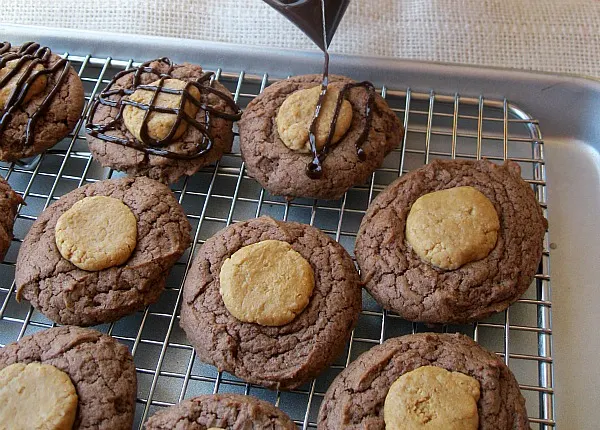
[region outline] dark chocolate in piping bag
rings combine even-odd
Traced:
[[[321,50],[326,51],[345,12],[350,0],[263,0],[282,14],[304,32]],[[326,21],[323,24],[323,15]]]

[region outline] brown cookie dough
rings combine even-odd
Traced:
[[[351,259],[343,247],[316,228],[302,224],[290,222],[278,222],[266,216],[232,225],[213,236],[201,247],[192,265],[184,286],[181,314],[181,325],[201,360],[214,365],[220,370],[228,371],[249,382],[263,385],[270,388],[292,389],[311,379],[332,362],[342,350],[357,320],[361,307],[361,290],[358,283],[358,275]],[[241,248],[265,240],[285,241],[311,265],[314,272],[315,283],[313,292],[307,307],[287,325],[271,327],[238,321],[226,308],[220,294],[219,274],[224,261]]]
[[[367,139],[361,146],[366,156],[365,161],[359,160],[355,143],[363,131],[365,106],[368,100],[365,88],[355,88],[349,91],[347,98],[352,108],[352,121],[348,130],[344,136],[331,150],[322,164],[324,174],[318,179],[311,179],[306,173],[306,169],[312,158],[312,154],[292,150],[283,143],[279,135],[276,118],[281,106],[289,96],[300,90],[310,89],[321,84],[322,75],[304,75],[281,81],[268,87],[248,105],[239,123],[240,135],[240,147],[248,174],[253,177],[266,189],[273,194],[291,197],[308,197],[326,199],[337,199],[353,185],[364,183],[375,169],[381,165],[386,154],[401,143],[403,131],[400,121],[380,96],[376,95],[373,105],[372,122]],[[353,81],[348,78],[340,76],[330,76],[331,88],[340,87]]]
[[[373,202],[362,221],[357,238],[355,252],[365,286],[377,301],[386,308],[397,312],[405,319],[430,323],[462,323],[478,320],[505,309],[525,292],[534,278],[543,251],[543,240],[547,224],[533,192],[528,184],[521,179],[519,165],[510,161],[501,166],[487,161],[437,160],[400,178],[385,189]],[[406,220],[412,205],[421,196],[430,192],[467,185],[478,190],[491,201],[499,217],[500,227],[495,247],[482,259],[470,262],[454,270],[443,270],[423,261],[412,249],[405,239]]]
[[[92,129],[114,122],[114,126],[106,134],[118,139],[130,140],[143,147],[148,146],[139,141],[139,133],[132,133],[119,113],[122,102],[128,99],[140,102],[146,100],[133,95],[125,96],[124,91],[134,90],[134,75],[137,69],[132,69],[116,76],[115,81],[106,88],[101,96],[115,104],[115,108],[98,102],[93,107],[87,126],[87,139],[92,156],[103,165],[122,171],[133,176],[146,176],[167,183],[173,183],[183,176],[193,174],[203,167],[221,158],[222,154],[231,150],[233,139],[233,120],[222,116],[221,113],[235,116],[236,112],[223,98],[204,90],[199,98],[199,103],[210,108],[213,112],[208,115],[209,132],[212,137],[212,147],[202,155],[195,157],[174,158],[146,153],[142,150],[108,141],[99,137]],[[169,74],[168,80],[176,88],[175,80],[186,83],[202,80],[206,73],[200,66],[187,63],[173,66],[170,72],[170,59],[158,59],[145,65],[140,77],[140,85],[154,86],[161,74]],[[185,132],[158,149],[164,149],[177,154],[194,154],[199,147],[204,147],[202,131],[182,119],[181,124],[186,123]],[[189,107],[192,103],[188,101],[184,110],[194,120],[198,122],[204,127],[207,122],[206,110],[193,105],[193,109]],[[217,81],[213,81],[212,87],[233,103],[229,90]],[[162,101],[160,107],[173,109],[171,97],[164,98],[164,93],[159,91]],[[144,112],[140,109],[129,105],[124,105],[124,116],[135,116],[133,109]],[[161,130],[165,125],[162,120],[148,122],[148,126],[156,126]],[[148,133],[155,138],[163,134],[159,131]],[[197,89],[190,86],[192,97]],[[210,82],[206,80],[201,84],[208,87]],[[158,117],[172,116],[174,116],[168,113]],[[158,112],[152,112],[155,117]]]
[[[51,365],[67,374],[75,388],[78,398],[78,407],[73,428],[75,430],[91,429],[98,430],[130,430],[133,424],[137,384],[135,368],[132,357],[127,348],[108,336],[93,330],[69,326],[48,329],[23,338],[19,341],[0,349],[0,370],[15,363],[27,364],[37,362]]]
[[[263,401],[251,396],[231,394],[215,394],[198,396],[158,412],[149,419],[145,425],[146,430],[180,430],[221,429],[269,430],[295,430],[296,427],[291,419],[282,411],[270,403]]]
[[[20,195],[16,194],[5,180],[0,176],[0,261],[5,257],[6,252],[10,246],[13,235],[13,226],[18,206],[24,202]]]
[[[400,376],[423,366],[437,366],[452,372],[458,372],[473,378],[479,382],[480,396],[477,405],[480,430],[516,430],[529,429],[525,400],[521,394],[515,377],[499,357],[483,348],[466,336],[458,334],[442,334],[424,333],[389,339],[381,345],[377,345],[359,357],[337,376],[327,391],[319,412],[318,428],[323,430],[334,429],[362,429],[383,430],[387,427],[384,422],[384,403],[391,386]]]
[[[28,43],[18,47],[13,47],[7,42],[0,42],[0,114],[0,160],[13,161],[38,154],[53,146],[67,135],[75,126],[82,112],[84,104],[84,89],[80,78],[70,64],[59,56],[51,53],[49,49],[33,43]],[[18,96],[28,81],[29,89],[22,98]]]
[[[156,301],[163,290],[168,272],[190,244],[190,225],[180,205],[167,187],[149,178],[139,177],[104,180],[77,189],[65,195],[42,213],[29,231],[20,249],[16,267],[15,279],[18,299],[24,298],[50,319],[62,324],[93,325],[118,319]],[[55,241],[55,227],[59,218],[77,202],[91,196],[106,196],[121,200],[131,211],[137,220],[137,244],[130,257],[124,264],[92,272],[82,270],[61,256]]]

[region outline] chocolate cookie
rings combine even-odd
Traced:
[[[331,363],[344,347],[361,310],[361,290],[358,283],[358,275],[351,259],[342,246],[314,227],[292,222],[278,222],[266,216],[232,225],[213,236],[201,248],[193,263],[184,286],[181,324],[200,359],[249,382],[280,389],[292,389],[311,379]],[[242,248],[264,241],[282,241],[291,245],[292,250],[308,261],[314,272],[314,288],[306,307],[289,322],[278,326],[267,326],[238,320],[228,310],[221,295],[221,270],[225,261]],[[270,294],[269,285],[264,285],[266,294]]]
[[[179,65],[173,64],[167,57],[143,63],[140,67],[118,73],[100,95],[92,108],[86,129],[89,147],[95,159],[105,166],[123,171],[132,176],[144,175],[171,184],[184,175],[191,175],[203,167],[219,159],[224,152],[230,151],[233,140],[232,124],[239,116],[239,109],[234,103],[230,93],[221,83],[212,79],[213,73],[204,71],[200,66],[186,63]]]
[[[281,114],[280,121],[301,117],[313,117],[315,104],[305,101],[311,94],[287,102],[296,111],[281,113],[281,108],[289,97],[298,92],[320,86],[322,77],[318,75],[304,75],[281,81],[268,87],[248,105],[239,123],[241,153],[246,164],[247,172],[272,194],[290,197],[308,197],[324,199],[337,199],[352,186],[365,182],[374,170],[381,165],[385,156],[402,141],[403,131],[400,121],[382,98],[368,85],[352,88],[345,92],[345,98],[349,103],[348,108],[351,118],[346,131],[337,130],[344,118],[338,118],[338,123],[332,134],[331,145],[326,145],[316,155],[298,146],[307,141],[308,125],[304,123],[299,131],[296,124],[285,124],[293,128],[284,130],[277,117]],[[330,90],[342,90],[345,85],[352,85],[353,81],[343,76],[330,76]],[[317,145],[319,140],[319,134],[329,135],[333,111],[322,120],[326,122],[321,131],[317,126]],[[340,104],[339,117],[345,116],[344,104]],[[291,131],[296,135],[288,142],[284,143]],[[303,142],[294,142],[298,136],[297,131],[301,133]],[[372,104],[369,117],[366,112],[370,100]],[[315,169],[321,177],[315,178]],[[284,131],[285,136],[281,136],[279,130]],[[340,140],[335,143],[338,133]],[[318,165],[314,164],[317,157]]]
[[[10,246],[13,235],[13,225],[18,205],[23,203],[21,196],[15,193],[7,182],[0,176],[0,261],[3,259],[7,251]]]
[[[163,290],[168,272],[190,244],[190,225],[181,207],[167,187],[149,178],[141,177],[104,180],[79,188],[65,195],[42,213],[33,225],[22,243],[17,261],[15,278],[17,289],[17,299],[24,298],[50,319],[62,324],[93,325],[118,319],[156,301]],[[56,227],[61,217],[84,202],[92,201],[99,196],[104,196],[121,201],[130,210],[137,221],[137,235],[136,244],[125,263],[96,270],[83,270],[76,258],[82,255],[89,258],[89,252],[106,251],[101,248],[94,251],[89,248],[92,244],[81,241],[90,235],[98,236],[95,245],[111,238],[111,226],[98,208],[92,213],[87,213],[92,221],[99,221],[96,232],[93,222],[84,227],[94,229],[88,234],[82,234],[82,227],[76,227],[71,239],[76,241],[68,248],[70,254],[61,255],[57,246],[58,237]],[[117,218],[118,228],[122,227],[123,218]],[[79,219],[87,214],[78,213]]]
[[[67,135],[75,126],[82,112],[84,104],[84,89],[80,78],[68,61],[52,53],[49,48],[30,42],[14,48],[7,42],[0,42],[0,160],[13,161],[38,154],[53,146]]]
[[[64,372],[69,376],[76,390],[79,401],[73,429],[89,429],[108,430],[131,429],[133,423],[137,385],[135,368],[133,359],[127,348],[108,336],[93,330],[69,326],[63,326],[49,329],[24,337],[19,341],[0,349],[0,370],[14,363],[27,363],[38,362],[51,365]]]
[[[231,394],[216,394],[212,395],[202,395],[184,401],[176,405],[160,411],[150,418],[145,425],[146,430],[188,430],[218,428],[223,429],[290,430],[295,430],[296,426],[286,414],[272,404],[250,396]]]
[[[327,391],[319,412],[318,429],[385,429],[383,406],[391,386],[399,377],[423,366],[434,366],[469,376],[479,382],[480,394],[477,404],[477,412],[479,419],[479,429],[529,429],[525,401],[521,394],[515,377],[498,356],[484,349],[468,337],[458,334],[443,334],[423,333],[390,339],[381,345],[377,345],[359,357],[337,376]]]
[[[405,319],[430,323],[461,323],[478,320],[505,309],[525,292],[532,282],[542,255],[544,236],[547,224],[534,194],[529,185],[521,179],[519,165],[510,161],[501,166],[487,161],[437,160],[400,178],[385,189],[373,202],[362,221],[357,238],[355,252],[365,286],[377,301],[386,308],[397,312]],[[499,227],[495,244],[487,256],[452,270],[441,269],[421,259],[408,243],[405,232],[408,216],[414,203],[422,196],[435,191],[464,186],[471,187],[477,190],[491,202],[498,215]]]

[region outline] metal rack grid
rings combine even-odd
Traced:
[[[516,375],[524,395],[533,427],[543,429],[554,427],[551,337],[551,310],[548,238],[546,234],[543,256],[535,280],[525,295],[507,311],[474,325],[429,327],[407,322],[390,312],[382,310],[367,293],[363,291],[363,311],[344,353],[331,367],[311,383],[290,392],[275,392],[253,385],[198,361],[178,324],[181,288],[194,252],[209,236],[233,222],[261,215],[311,224],[323,230],[344,245],[352,255],[355,237],[362,217],[372,199],[395,178],[436,158],[489,159],[498,163],[509,158],[521,164],[523,177],[530,183],[546,215],[546,178],[543,141],[537,121],[507,100],[418,91],[383,87],[378,90],[402,120],[407,131],[401,146],[394,150],[366,184],[352,188],[338,201],[295,200],[291,202],[271,195],[246,175],[236,136],[232,153],[224,156],[219,162],[172,186],[173,191],[185,210],[194,232],[193,244],[171,271],[165,291],[157,303],[136,314],[96,328],[110,334],[129,347],[135,359],[138,377],[135,428],[141,428],[146,419],[157,410],[201,393],[228,392],[251,394],[272,402],[288,413],[301,429],[315,428],[319,406],[330,382],[351,361],[361,353],[391,337],[421,331],[463,332],[503,358]],[[0,263],[0,346],[54,324],[26,303],[17,303],[15,299],[14,267],[19,247],[27,231],[40,212],[62,195],[84,184],[121,175],[103,167],[91,159],[85,142],[83,121],[79,121],[73,133],[52,149],[33,159],[18,163],[0,163],[0,171],[16,191],[24,197],[27,205],[20,207],[15,224],[15,238],[4,262]],[[88,112],[89,102],[116,72],[135,66],[137,62],[66,54],[84,82],[87,103],[84,114]],[[274,80],[267,76],[219,70],[215,77],[227,86],[242,107]]]

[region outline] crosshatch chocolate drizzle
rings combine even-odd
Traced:
[[[184,89],[173,89],[164,87],[164,81],[171,78],[174,65],[169,58],[164,57],[143,63],[140,67],[120,72],[114,76],[106,88],[100,94],[92,108],[86,128],[90,135],[105,141],[133,148],[151,154],[173,159],[194,159],[206,153],[212,148],[213,140],[210,131],[210,114],[229,120],[238,120],[241,115],[241,110],[227,94],[211,87],[214,72],[206,72],[196,80],[187,82]],[[141,142],[134,138],[130,139],[108,134],[107,132],[117,130],[122,121],[123,111],[126,105],[134,106],[145,111],[141,126],[140,134]],[[171,151],[163,148],[171,143],[182,121],[197,129],[203,136],[202,141],[196,144],[192,151],[184,153]],[[148,131],[148,121],[152,112],[168,113],[176,115],[176,120],[168,135],[159,140],[150,137]],[[232,114],[220,111],[209,105],[199,101],[190,94],[189,89],[192,85],[202,94],[211,94],[215,95],[225,102],[235,112]],[[118,113],[114,119],[106,124],[95,124],[91,122],[99,105],[103,105],[118,108]],[[155,105],[160,92],[181,95],[180,105],[175,108],[167,108]],[[138,89],[152,91],[153,93],[150,103],[141,103],[130,100],[124,97],[134,93]],[[193,103],[197,107],[204,112],[204,124],[189,116],[184,110],[187,102]],[[112,89],[117,80],[128,75],[132,76],[132,88],[124,88]],[[141,77],[145,73],[159,76],[158,83],[154,85],[146,85],[140,84]],[[149,65],[156,61],[167,65],[167,72],[161,72]]]
[[[25,146],[31,146],[33,142],[36,123],[48,108],[50,104],[68,75],[70,64],[66,59],[60,59],[49,68],[49,64],[52,54],[50,49],[33,42],[24,43],[17,51],[11,51],[11,44],[7,42],[0,42],[0,69],[6,67],[8,62],[16,60],[15,67],[6,74],[0,81],[0,88],[4,88],[18,74],[23,71],[0,114],[0,134],[4,132],[14,113],[18,110],[24,110],[26,97],[35,80],[44,75],[58,76],[51,84],[49,78],[47,85],[52,85],[46,96],[29,117],[25,129],[23,142]],[[34,70],[38,64],[43,66],[44,70]]]

